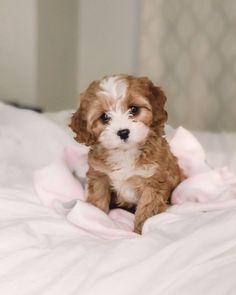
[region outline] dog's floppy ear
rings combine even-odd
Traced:
[[[164,133],[164,125],[167,120],[168,116],[167,113],[164,108],[166,100],[166,97],[164,93],[161,88],[154,85],[148,78],[144,77],[141,77],[142,81],[145,85],[145,88],[148,90],[147,95],[150,103],[152,107],[152,111],[153,119],[151,126],[160,136]]]
[[[161,88],[156,86],[151,82],[150,87],[151,92],[152,94],[151,99],[151,103],[153,111],[153,124],[163,125],[164,127],[164,124],[167,120],[168,116],[167,113],[164,108],[165,104],[167,99],[165,94]]]
[[[86,106],[86,102],[82,100],[79,109],[74,113],[73,114],[69,126],[73,131],[76,134],[75,139],[77,141],[88,146],[89,146],[94,143],[94,140],[92,135],[87,129]]]

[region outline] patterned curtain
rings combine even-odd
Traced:
[[[188,128],[197,129],[222,130],[236,130],[236,0],[142,0],[141,5],[141,41],[139,75],[148,75],[158,84],[162,86],[168,97],[167,107],[171,124],[175,126],[182,125]]]

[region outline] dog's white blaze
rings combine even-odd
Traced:
[[[127,88],[127,85],[125,81],[120,79],[120,76],[111,76],[113,77],[106,78],[102,80],[100,84],[100,88],[103,90],[99,93],[109,96],[115,100],[125,97]]]
[[[109,114],[110,115],[112,119],[110,124],[113,129],[113,130],[117,131],[121,129],[123,129],[130,128],[131,124],[132,124],[127,113],[123,113],[120,107],[118,105],[115,111],[110,111]]]

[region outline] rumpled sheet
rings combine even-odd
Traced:
[[[76,225],[86,233],[109,239],[117,239],[127,237],[136,237],[137,233],[133,233],[134,223],[134,215],[122,209],[114,209],[110,211],[108,215],[99,209],[86,202],[86,195],[81,183],[74,175],[78,172],[84,178],[87,168],[87,155],[88,149],[82,146],[78,145],[78,147],[70,146],[66,147],[62,158],[35,173],[35,186],[39,197],[45,206],[53,208],[59,213],[64,214],[69,221]],[[166,135],[168,141],[173,152],[177,157],[184,174],[187,178],[174,190],[171,200],[174,205],[167,210],[176,214],[185,214],[191,212],[203,212],[222,209],[235,206],[236,208],[236,176],[228,171],[227,167],[217,170],[212,168],[207,164],[205,152],[200,144],[192,134],[181,126]],[[146,233],[150,230],[149,223],[149,219],[144,223],[143,232]]]
[[[28,111],[18,110],[10,107],[2,106],[0,110],[0,255],[0,293],[10,295],[56,295],[70,295],[74,294],[85,295],[104,295],[108,294],[121,295],[141,295],[145,294],[156,295],[197,295],[201,294],[218,295],[236,295],[236,229],[235,225],[236,217],[235,207],[205,212],[198,211],[185,213],[167,212],[150,218],[147,232],[140,236],[115,239],[111,240],[97,236],[85,234],[83,230],[67,220],[63,212],[58,213],[41,203],[34,189],[33,174],[38,170],[62,158],[66,147],[75,145],[71,134],[65,126],[68,116],[64,112],[53,115],[45,116]],[[235,135],[223,134],[198,134],[207,148],[214,142],[207,154],[216,163],[231,165],[231,169],[235,169]],[[207,138],[213,139],[208,144]],[[63,117],[64,122],[59,121]]]

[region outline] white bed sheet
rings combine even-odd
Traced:
[[[164,295],[195,295],[204,294],[211,295],[236,294],[236,209],[231,209],[193,215],[177,216],[164,213],[154,217],[159,222],[154,222],[152,230],[142,237],[131,239],[122,239],[113,241],[85,236],[74,226],[61,216],[40,204],[33,186],[33,172],[59,157],[67,144],[74,144],[70,131],[64,126],[68,118],[68,112],[42,115],[2,105],[0,111],[0,267],[0,294],[13,295],[61,294],[98,295],[116,294],[139,295],[147,294]],[[236,134],[219,134],[195,133],[206,148],[211,164],[218,166],[227,165],[236,172]]]

